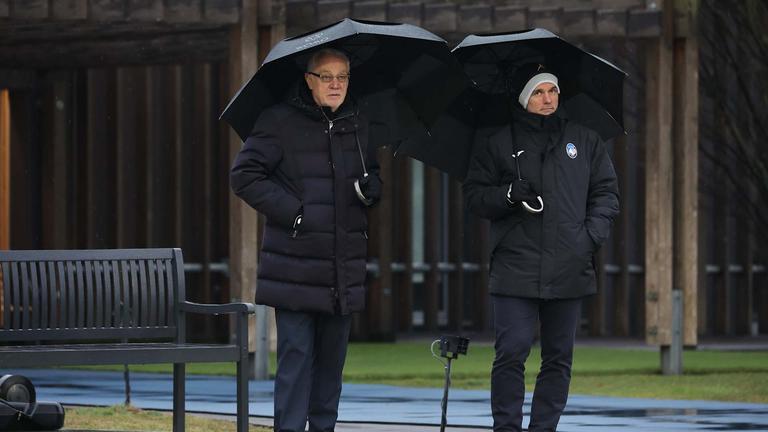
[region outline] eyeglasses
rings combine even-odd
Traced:
[[[323,83],[331,83],[335,78],[339,83],[344,84],[348,82],[351,74],[344,74],[335,76],[327,74],[319,74],[312,72],[306,72],[309,74],[319,78]]]

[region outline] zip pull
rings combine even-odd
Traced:
[[[334,125],[333,121],[329,120],[328,123],[329,127],[329,131],[331,131]]]

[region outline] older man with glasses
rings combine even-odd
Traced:
[[[315,52],[308,61],[306,72],[287,100],[264,111],[259,117],[231,168],[231,185],[237,195],[267,218],[260,253],[256,302],[275,307],[277,328],[277,369],[275,381],[275,430],[281,432],[303,432],[308,422],[310,431],[333,431],[336,423],[342,375],[351,323],[351,313],[364,309],[367,243],[366,209],[380,200],[381,188],[375,145],[369,145],[368,122],[348,96],[350,65],[347,55],[337,50],[325,48]]]

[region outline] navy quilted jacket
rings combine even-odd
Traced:
[[[264,111],[234,161],[231,171],[231,185],[234,193],[267,218],[259,258],[256,302],[287,310],[347,314],[364,309],[367,247],[367,223],[366,208],[355,194],[354,181],[364,176],[360,147],[372,181],[372,198],[378,200],[381,188],[374,147],[369,148],[368,121],[358,113],[352,101],[346,101],[334,114],[315,105],[305,87],[301,85],[293,97]],[[292,227],[299,212],[304,215],[297,231]]]

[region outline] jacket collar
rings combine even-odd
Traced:
[[[312,97],[311,92],[301,79],[294,87],[288,100],[287,103],[300,111],[312,119],[325,121],[330,120],[334,121],[357,116],[358,114],[358,108],[356,103],[348,92],[346,99],[338,109],[334,112],[327,107],[322,107],[318,106]]]
[[[547,116],[529,112],[521,107],[517,104],[512,104],[512,116],[516,127],[520,127],[536,131],[552,131],[556,132],[562,129],[567,119],[564,109],[560,106],[555,112]]]

